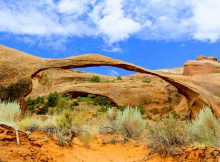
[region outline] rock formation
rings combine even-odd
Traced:
[[[191,75],[204,74],[216,73],[220,73],[220,63],[219,63],[217,58],[213,57],[212,57],[198,56],[195,61],[189,61],[185,63],[184,68],[183,74],[187,76]]]
[[[191,117],[195,117],[205,104],[211,107],[214,113],[218,116],[220,116],[220,104],[219,97],[208,88],[204,86],[201,86],[194,82],[200,80],[192,80],[190,77],[172,74],[165,74],[151,71],[135,65],[96,54],[89,54],[62,59],[45,59],[37,57],[9,48],[0,45],[0,100],[15,100],[28,95],[33,96],[40,92],[38,95],[45,95],[51,91],[58,91],[61,93],[71,92],[92,93],[97,93],[100,95],[106,96],[113,100],[117,105],[135,104],[137,103],[129,100],[137,100],[138,103],[148,99],[150,94],[152,94],[151,99],[156,101],[158,100],[166,102],[166,98],[170,102],[173,107],[170,109],[185,113],[190,112]],[[76,71],[72,71],[68,70],[81,67],[91,67],[94,66],[111,66],[142,73],[132,77],[131,80],[125,78],[126,81],[115,84],[113,83],[94,83],[72,84],[78,74]],[[149,85],[146,83],[137,79],[138,84],[136,83],[132,83],[132,80],[139,77],[145,78],[146,77],[155,80],[155,83],[165,82],[158,87],[159,84],[155,84]],[[57,73],[55,72],[64,74],[60,78],[53,78],[55,75],[44,75],[50,73]],[[51,84],[51,86],[47,85],[44,91],[41,85],[45,84]],[[64,86],[64,84],[68,79],[72,81]],[[139,103],[145,105],[147,109],[149,103]],[[162,111],[162,106],[157,110]],[[216,78],[220,75],[216,73]],[[165,97],[161,94],[166,93]],[[117,96],[121,94],[121,98]],[[167,106],[164,110],[168,110]]]

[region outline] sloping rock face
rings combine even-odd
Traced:
[[[190,61],[186,62],[184,66],[184,70],[183,74],[187,76],[194,75],[203,74],[220,73],[220,63],[219,63],[217,58],[213,57],[212,57],[198,56],[195,61]]]
[[[152,75],[140,73],[122,78],[123,79],[118,81],[116,77],[109,77],[101,75],[97,75],[101,78],[101,83],[92,83],[89,79],[98,74],[86,73],[77,71],[60,69],[56,68],[53,68],[42,71],[36,75],[33,79],[33,91],[27,96],[34,98],[40,94],[42,96],[47,95],[51,92],[56,91],[59,93],[70,94],[75,97],[82,95],[89,94],[95,94],[101,96],[105,96],[115,103],[118,106],[122,106],[129,105],[134,107],[137,106],[144,106],[148,112],[156,113],[161,114],[165,114],[169,112],[174,110],[183,117],[189,116],[190,112],[188,108],[187,102],[184,96],[178,93],[177,89],[173,86],[160,78]]]
[[[220,116],[220,103],[219,96],[217,96],[209,89],[202,87],[197,84],[194,84],[190,77],[172,74],[167,74],[157,73],[132,64],[95,54],[90,54],[61,59],[46,59],[35,57],[19,51],[2,46],[0,46],[0,99],[4,101],[9,99],[13,100],[25,97],[29,94],[33,96],[35,92],[39,91],[38,88],[42,88],[40,85],[37,89],[35,83],[40,82],[44,84],[48,82],[41,73],[47,73],[49,69],[56,69],[65,70],[61,73],[72,73],[69,69],[82,67],[101,66],[112,66],[141,73],[161,80],[167,83],[170,88],[168,88],[164,85],[160,85],[161,91],[156,88],[159,84],[152,85],[152,87],[146,85],[147,83],[143,84],[138,81],[139,84],[126,82],[125,83],[106,85],[102,83],[97,84],[85,83],[77,86],[69,83],[64,87],[64,83],[69,79],[74,81],[74,76],[67,79],[67,80],[61,77],[61,79],[52,79],[51,87],[46,85],[44,89],[48,88],[48,91],[42,91],[42,93],[47,93],[52,90],[57,90],[61,92],[80,91],[84,91],[87,93],[99,93],[115,100],[118,105],[131,103],[130,99],[132,100],[134,95],[136,99],[143,97],[144,99],[138,100],[138,102],[149,98],[148,91],[152,93],[153,103],[156,95],[164,91],[169,91],[168,89],[172,89],[171,100],[175,102],[169,105],[173,105],[176,107],[180,106],[185,112],[190,111],[191,117],[195,117],[204,105],[209,105],[217,116]],[[114,97],[120,94],[123,97]],[[160,97],[158,100],[166,98]],[[169,96],[167,92],[165,96]],[[131,92],[127,92],[131,89]],[[31,93],[32,89],[34,93]],[[111,92],[113,89],[115,92]],[[152,91],[158,91],[155,93]],[[146,88],[146,95],[145,93]]]

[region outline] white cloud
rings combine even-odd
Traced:
[[[213,42],[217,41],[220,37],[220,1],[218,0],[202,0],[198,1],[194,0],[192,3],[193,9],[192,8],[193,13],[193,17],[190,19],[191,23],[195,26],[195,30],[193,34],[194,39],[203,40],[209,40]]]
[[[7,0],[9,1],[0,0],[0,33],[4,34],[13,34],[16,36],[24,36],[28,38],[28,40],[35,37],[39,39],[51,39],[51,43],[54,38],[68,41],[69,38],[76,37],[101,37],[110,48],[114,44],[132,37],[147,40],[189,40],[189,39],[214,42],[220,39],[220,0],[160,0],[79,0],[43,0],[33,1],[25,0],[19,1]]]
[[[122,8],[123,8],[123,0],[107,0],[102,3],[102,4],[97,6],[94,11],[92,17],[94,17],[95,23],[96,23],[101,34],[103,34],[107,36],[110,43],[115,42],[117,42],[128,38],[130,34],[132,34],[140,30],[141,29],[141,25],[137,22],[135,21],[131,18],[126,17]]]
[[[78,16],[84,14],[88,9],[88,4],[89,4],[93,1],[89,0],[61,0],[63,1],[59,1],[57,7],[58,11],[62,13],[69,14],[76,14],[76,16]]]
[[[120,76],[120,74],[116,71],[112,69],[109,71],[109,75],[114,76]]]

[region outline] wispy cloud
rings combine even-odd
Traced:
[[[109,75],[114,76],[120,76],[120,74],[116,71],[112,69],[109,71]]]
[[[18,1],[10,0],[0,0],[0,34],[12,34],[18,36],[25,36],[27,41],[31,41],[31,38],[36,38],[48,40],[56,40],[57,45],[58,47],[60,43],[57,38],[61,38],[61,45],[70,38],[77,37],[101,37],[108,46],[125,40],[131,37],[147,40],[193,40],[214,42],[220,40],[220,23],[219,19],[220,11],[220,0],[160,0],[79,0],[40,0],[36,1],[22,0]],[[43,40],[38,42],[44,42]]]

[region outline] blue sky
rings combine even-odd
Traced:
[[[182,66],[186,60],[191,60],[200,55],[214,56],[220,58],[220,17],[220,0],[214,0],[135,0],[40,0],[36,1],[22,0],[18,1],[8,0],[0,0],[0,44],[15,48],[37,56],[49,58],[59,58],[66,57],[88,53],[96,53],[101,54],[132,63],[151,69],[168,68]],[[131,73],[125,71],[109,67],[107,68],[90,68],[85,70],[110,75],[126,75]]]

